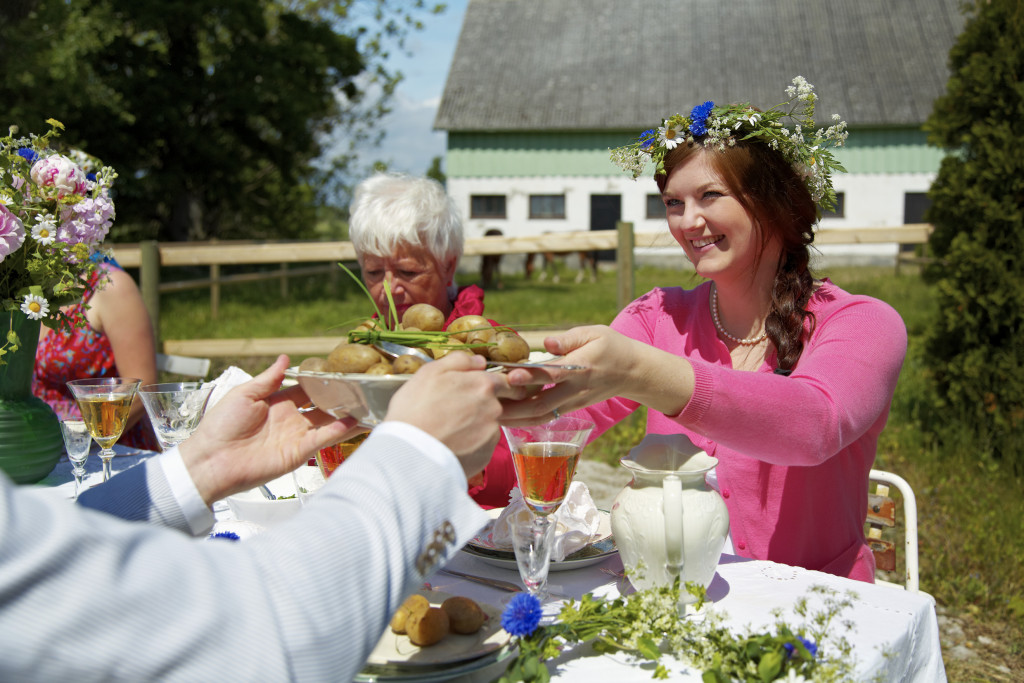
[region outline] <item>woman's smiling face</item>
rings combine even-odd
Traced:
[[[754,219],[708,160],[708,155],[715,152],[702,152],[693,155],[673,171],[668,178],[662,195],[671,234],[682,247],[700,276],[713,279],[753,276],[756,268],[766,266],[773,268],[777,261],[778,246],[769,244],[768,249],[775,251],[775,257],[769,254],[762,254],[762,237]]]

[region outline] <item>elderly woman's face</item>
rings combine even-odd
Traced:
[[[423,247],[401,244],[390,255],[383,257],[367,254],[362,256],[361,263],[363,280],[380,311],[385,312],[389,310],[384,282],[389,282],[392,297],[400,320],[405,310],[417,303],[428,303],[438,308],[447,317],[452,309],[447,292],[447,287],[452,281],[456,265],[455,260],[450,263],[441,263]]]

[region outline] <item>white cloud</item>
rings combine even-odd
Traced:
[[[420,175],[424,174],[430,166],[434,157],[445,157],[446,133],[442,131],[433,131],[432,127],[439,103],[440,97],[433,97],[423,100],[411,100],[399,91],[393,101],[393,110],[381,123],[385,131],[385,138],[379,149],[375,150],[373,157],[386,162],[391,170]]]

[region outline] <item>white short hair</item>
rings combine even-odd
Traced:
[[[349,237],[360,259],[364,253],[384,257],[393,253],[398,245],[403,244],[423,247],[441,263],[446,263],[452,258],[459,259],[463,253],[464,239],[461,217],[453,201],[446,193],[441,184],[430,178],[394,173],[378,173],[360,182],[356,188],[350,208]]]

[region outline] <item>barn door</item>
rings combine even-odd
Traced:
[[[590,196],[590,230],[615,230],[617,222],[621,220],[621,195],[595,195]],[[615,250],[599,250],[597,254],[598,259],[604,261],[615,261]]]

